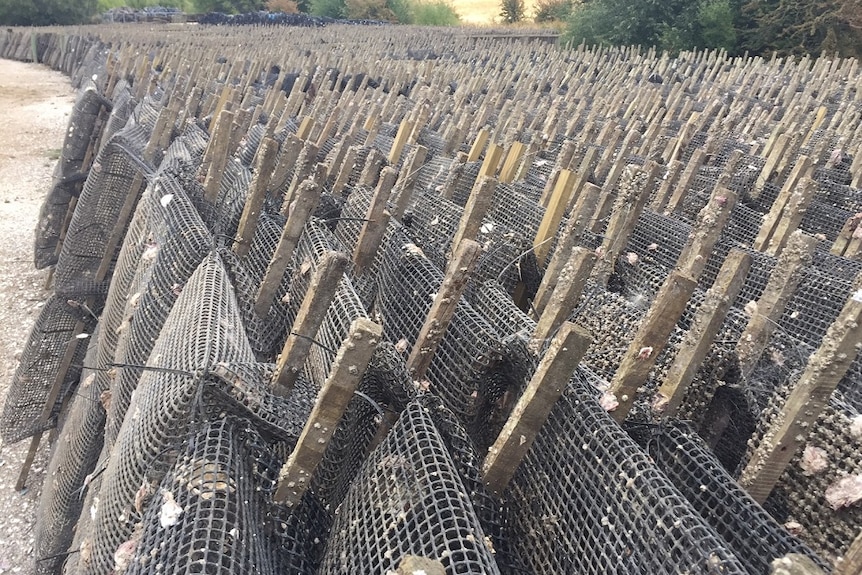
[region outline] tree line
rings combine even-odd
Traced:
[[[537,0],[534,13],[527,15],[524,0],[501,0],[499,20],[504,23],[515,23],[532,17],[537,23],[550,23],[562,29],[561,43],[565,45],[630,45],[653,46],[670,51],[723,48],[731,54],[771,55],[836,54],[847,57],[862,57],[862,0]],[[0,25],[61,25],[88,22],[98,13],[120,6],[140,8],[155,4],[179,8],[189,13],[223,12],[242,13],[263,10],[305,13],[336,18],[368,19],[420,25],[458,25],[458,15],[448,0],[0,0]]]
[[[453,26],[459,24],[459,17],[447,0],[0,0],[0,24],[18,26],[68,25],[91,22],[96,15],[111,9],[120,7],[141,8],[156,5],[179,8],[188,13],[220,12],[230,14],[246,13],[267,10],[274,12],[296,13],[300,12],[320,16],[377,20],[408,24]]]
[[[745,54],[769,56],[838,54],[847,57],[862,57],[862,2],[858,0],[695,0],[539,0],[538,14],[555,10],[566,22],[562,41],[570,43],[655,46],[673,52],[690,49],[725,49],[732,55]]]

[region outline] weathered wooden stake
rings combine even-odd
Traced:
[[[483,463],[484,482],[492,493],[499,496],[503,493],[549,415],[554,405],[565,390],[571,377],[593,340],[584,328],[568,322],[562,326],[546,352],[523,394],[518,400],[500,434],[489,451]]]
[[[674,271],[667,278],[657,294],[654,301],[648,310],[611,381],[609,391],[615,395],[619,405],[610,414],[619,422],[624,421],[634,403],[637,391],[646,381],[650,372],[684,310],[697,284],[696,280],[678,271]]]
[[[810,264],[817,240],[798,231],[792,234],[788,244],[779,257],[760,298],[754,307],[754,311],[735,349],[743,376],[747,377],[752,373],[772,334],[775,326],[783,313],[785,306],[803,278],[805,269]]]
[[[789,210],[792,196],[797,193],[796,205],[800,203],[800,198],[808,197],[808,202],[801,202],[801,209],[800,220],[814,192],[813,188],[807,191],[803,185],[802,191],[797,189],[800,182],[812,172],[813,168],[811,161],[805,156],[800,156],[765,218],[753,245],[754,249],[761,251],[766,251],[780,221],[784,218],[791,218],[795,215]],[[808,183],[807,186],[813,186],[813,183]],[[773,255],[781,249],[773,251]]]
[[[590,183],[586,183],[581,194],[578,198],[556,248],[549,261],[532,306],[541,314],[557,285],[560,273],[563,267],[569,259],[572,250],[589,226],[596,208],[601,191],[600,187]]]
[[[238,256],[243,257],[249,253],[268,186],[274,170],[278,152],[278,142],[271,138],[265,138],[261,143],[256,159],[254,173],[247,200],[244,206],[234,243],[232,249]]]
[[[450,245],[452,249],[461,245],[461,241],[465,239],[475,240],[479,232],[483,220],[489,211],[497,181],[490,177],[481,177],[473,188],[465,206],[457,229]]]
[[[493,143],[489,143],[481,166],[477,176],[477,180],[483,177],[494,177],[500,162],[503,156],[503,148]]]
[[[521,160],[527,147],[520,142],[512,142],[512,146],[506,155],[506,159],[503,163],[503,167],[500,171],[500,182],[506,184],[510,184],[514,181],[518,168],[521,164]]]
[[[201,169],[205,176],[204,182],[205,198],[208,202],[213,203],[217,201],[220,185],[227,163],[229,151],[228,147],[234,116],[232,112],[225,110],[219,114],[204,156]]]
[[[273,303],[273,299],[287,269],[294,251],[298,243],[308,219],[320,200],[321,188],[309,180],[301,186],[296,200],[289,211],[288,218],[255,299],[255,311],[259,317],[266,317]]]
[[[328,377],[317,396],[314,407],[293,450],[281,470],[273,501],[292,507],[298,504],[310,484],[311,480],[340,421],[362,378],[382,336],[382,327],[366,318],[357,318],[352,323],[347,337],[339,349]]]
[[[358,276],[371,266],[384,236],[391,215],[385,209],[397,176],[397,171],[391,167],[385,167],[381,173],[379,182],[371,199],[368,211],[353,252],[354,273]]]
[[[414,190],[417,176],[427,157],[428,151],[426,147],[418,145],[413,148],[407,159],[395,187],[396,193],[395,205],[392,214],[393,217],[400,221],[408,206]]]
[[[645,166],[627,166],[620,178],[620,184],[609,221],[604,233],[605,238],[599,250],[601,256],[594,269],[593,275],[598,283],[605,285],[613,272],[619,252],[626,246],[640,216],[651,194],[655,177],[658,171],[658,164],[649,160]],[[638,179],[642,175],[645,180],[642,186]]]
[[[543,310],[530,341],[529,348],[537,355],[556,331],[570,316],[576,306],[596,260],[595,252],[582,247],[576,247],[571,250],[571,255],[559,274],[556,286],[549,298],[547,304],[543,306]]]
[[[677,261],[677,268],[695,279],[699,279],[713,250],[719,239],[725,225],[728,220],[737,200],[737,192],[724,188],[716,188],[707,203],[698,214],[696,221],[692,228],[688,239]]]
[[[405,118],[400,124],[388,156],[388,162],[391,164],[397,164],[400,159],[401,155],[409,137],[413,130],[414,124]]]
[[[349,263],[347,255],[341,252],[330,251],[323,255],[318,262],[304,298],[278,360],[273,378],[274,392],[283,396],[288,395],[294,386],[316,335],[324,319],[331,302],[339,288],[340,282]]]
[[[849,547],[844,553],[843,557],[836,563],[835,568],[834,575],[855,575],[862,572],[862,529],[859,533]]]
[[[862,213],[851,216],[847,221],[838,235],[830,250],[831,254],[845,257],[852,259],[858,256],[860,252],[858,247],[862,239]]]
[[[477,134],[472,146],[470,146],[470,151],[467,155],[467,162],[477,162],[481,156],[490,135],[487,130],[483,128]]]
[[[681,208],[683,200],[687,194],[700,168],[706,160],[707,154],[703,149],[698,148],[693,153],[688,163],[685,167],[665,207],[664,213],[669,214],[676,212]]]
[[[547,207],[540,224],[533,243],[533,249],[538,265],[543,268],[550,249],[550,239],[556,236],[567,205],[574,190],[576,175],[569,170],[565,169],[559,171],[556,183],[547,203]]]
[[[652,405],[657,415],[674,416],[679,408],[687,390],[704,360],[729,310],[741,290],[751,265],[751,256],[742,250],[733,249],[726,258],[713,285],[707,292],[692,321],[691,327],[686,333],[666,378],[662,384]]]
[[[461,241],[447,267],[445,276],[410,354],[407,361],[407,367],[413,379],[420,381],[424,378],[439,344],[444,336],[468,281],[470,274],[475,266],[482,251],[481,245],[470,239]]]
[[[752,457],[741,474],[739,482],[757,502],[763,503],[766,499],[789,463],[804,445],[809,431],[825,407],[838,384],[860,352],[862,337],[862,274],[856,278],[854,292],[827,331],[819,348],[809,359],[805,370],[796,384]]]

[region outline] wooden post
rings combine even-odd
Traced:
[[[814,170],[811,162],[807,156],[800,156],[765,218],[753,245],[754,249],[761,251],[766,251],[780,222],[784,218],[794,219],[798,215],[800,221],[814,193],[814,189],[806,189],[807,186],[814,186],[813,182],[801,183],[802,189],[797,191],[797,187],[804,178],[810,179],[809,174]],[[791,197],[797,210],[801,210],[800,214],[794,214],[790,211]],[[786,244],[786,233],[775,243],[783,245],[782,240]],[[771,255],[777,253],[781,249],[773,249]]]
[[[522,395],[518,400],[500,434],[489,450],[482,467],[485,484],[494,495],[501,496],[521,462],[531,447],[542,426],[548,418],[553,407],[565,390],[574,372],[593,340],[583,327],[566,322],[553,340]]]
[[[310,134],[314,125],[314,118],[309,116],[305,116],[301,121],[296,133],[296,137],[304,141],[308,140]]]
[[[415,186],[417,176],[427,157],[428,151],[426,147],[417,144],[413,149],[407,159],[395,187],[396,191],[396,198],[392,216],[400,221],[411,199]]]
[[[348,149],[341,166],[332,189],[332,194],[338,194],[342,192],[346,186],[353,171],[356,166],[356,163],[359,147],[355,146],[350,146]]]
[[[785,306],[803,278],[805,269],[810,264],[817,240],[798,231],[793,234],[787,246],[779,257],[761,296],[757,303],[746,327],[738,342],[735,350],[740,364],[740,369],[744,377],[751,375],[761,355],[765,349],[775,326],[783,313]]]
[[[858,248],[853,249],[854,244],[858,246],[862,237],[862,212],[852,216],[847,220],[838,235],[830,250],[831,255],[843,256],[851,259],[856,257],[859,252]]]
[[[483,177],[494,177],[503,155],[503,148],[493,143],[489,143],[485,155],[484,159],[477,176],[477,181]]]
[[[279,192],[286,189],[289,184],[288,179],[297,162],[304,143],[293,135],[288,135],[282,144],[281,149],[274,172],[271,179],[269,191],[274,192]]]
[[[543,268],[550,249],[550,240],[556,236],[566,207],[574,190],[576,175],[568,169],[562,169],[559,173],[552,193],[546,205],[546,209],[533,242],[533,249],[538,265]]]
[[[561,270],[556,286],[543,309],[541,316],[538,321],[529,345],[531,351],[538,354],[548,340],[552,338],[557,329],[568,319],[576,306],[592,270],[596,259],[595,252],[582,247],[576,247],[571,250],[571,256]]]
[[[268,185],[274,169],[278,152],[278,142],[271,138],[264,138],[256,158],[255,168],[247,199],[242,213],[235,240],[232,249],[238,256],[243,257],[249,253],[252,243]]]
[[[788,464],[804,445],[810,428],[814,425],[836,387],[860,352],[862,336],[862,274],[856,278],[856,289],[827,331],[819,348],[809,359],[805,370],[791,391],[786,401],[740,476],[740,483],[754,499],[761,503],[765,501]]]
[[[358,276],[370,267],[373,262],[379,247],[382,241],[391,215],[386,210],[386,206],[397,176],[397,171],[391,167],[385,167],[381,173],[380,181],[371,198],[368,211],[353,252],[354,273]]]
[[[313,181],[307,181],[301,186],[296,200],[289,211],[288,218],[255,299],[255,311],[259,317],[263,318],[267,316],[271,307],[273,299],[301,236],[308,219],[320,200],[321,190]]]
[[[844,553],[843,557],[836,563],[835,568],[834,575],[855,575],[862,572],[862,529],[859,533],[849,547]]]
[[[540,314],[544,309],[551,295],[556,288],[561,270],[569,259],[572,250],[588,228],[591,221],[599,199],[601,188],[591,183],[586,183],[578,199],[556,248],[549,261],[536,295],[533,306]]]
[[[273,501],[292,507],[296,506],[309,486],[312,478],[339,423],[362,378],[382,336],[382,327],[366,318],[357,318],[352,323],[347,337],[341,346],[333,363],[328,377],[317,396],[314,406],[294,448],[281,470]]]
[[[700,211],[686,243],[677,261],[677,268],[695,279],[699,279],[712,252],[722,233],[724,226],[729,218],[737,199],[737,192],[724,188],[715,188],[707,204]]]
[[[419,381],[423,380],[438,346],[444,336],[468,281],[470,275],[475,266],[482,251],[481,245],[474,241],[467,239],[458,246],[453,257],[448,264],[445,276],[410,354],[407,361],[407,367],[413,379]]]
[[[555,168],[547,181],[539,202],[543,207],[547,207],[552,196],[557,187],[559,179],[563,171],[568,170],[572,161],[577,145],[572,140],[566,140],[562,145],[557,158]]]
[[[790,142],[790,137],[785,134],[780,134],[777,138],[773,147],[768,151],[768,155],[765,163],[759,175],[751,194],[752,199],[759,199],[765,185],[771,178],[779,162],[783,157],[787,147]]]
[[[232,112],[225,110],[220,113],[206,150],[201,168],[205,175],[204,184],[206,200],[211,203],[215,203],[218,197],[221,180],[227,164],[228,154],[228,147],[234,116]]]
[[[273,378],[274,392],[286,397],[294,386],[313,342],[322,323],[332,300],[339,288],[340,282],[349,263],[347,255],[341,252],[330,251],[320,257],[304,298],[278,360]]]
[[[790,196],[784,209],[769,238],[764,250],[769,255],[776,256],[783,250],[793,232],[797,230],[816,192],[817,185],[813,179],[806,177],[799,184]]]
[[[652,405],[657,415],[675,416],[689,387],[706,356],[730,308],[736,299],[743,285],[751,266],[751,256],[742,250],[733,249],[726,258],[713,285],[707,292],[692,321],[691,328],[687,331],[665,379],[658,391],[656,399]]]
[[[400,124],[391,148],[388,158],[389,164],[395,165],[399,162],[401,155],[414,126],[414,124],[405,118]]]
[[[610,220],[604,232],[604,240],[600,249],[601,256],[593,272],[594,277],[598,283],[605,285],[613,272],[616,261],[620,251],[626,246],[640,216],[651,194],[653,183],[659,166],[653,161],[649,161],[643,168],[638,166],[628,166],[622,175],[618,193],[614,205]],[[638,185],[637,178],[642,175],[646,179],[643,186]]]
[[[506,159],[503,163],[503,167],[500,171],[500,182],[507,184],[511,184],[515,179],[518,168],[521,164],[521,160],[527,147],[520,142],[512,142],[512,146],[506,155]]]
[[[684,169],[676,186],[665,208],[665,214],[671,214],[677,212],[680,208],[684,199],[694,180],[701,166],[705,162],[707,155],[705,151],[701,149],[696,149],[693,153],[689,162]]]
[[[489,134],[488,130],[483,128],[478,133],[469,151],[467,159],[468,162],[473,162],[478,161],[489,139]]]
[[[380,172],[384,164],[384,156],[375,148],[371,148],[367,154],[365,164],[358,183],[360,186],[373,187],[376,185]]]
[[[306,140],[295,163],[293,176],[290,185],[285,193],[282,208],[282,213],[293,200],[297,190],[302,183],[311,176],[313,169],[317,162],[318,149],[316,145]]]
[[[490,177],[482,177],[473,188],[465,206],[457,229],[450,245],[450,249],[454,250],[464,239],[475,240],[480,229],[482,223],[490,208],[497,181]]]
[[[668,277],[660,289],[636,333],[611,381],[609,391],[615,395],[619,405],[611,414],[619,422],[624,421],[634,403],[637,391],[647,380],[649,374],[683,312],[697,284],[696,280],[678,271],[674,271]]]

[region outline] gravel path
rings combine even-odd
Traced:
[[[33,268],[33,234],[41,201],[48,190],[74,100],[74,93],[66,76],[39,65],[0,60],[0,261],[3,267],[0,276],[0,404],[4,399],[29,331],[48,292],[43,288],[48,273]],[[44,444],[31,471],[27,488],[21,493],[13,489],[30,441],[26,440],[9,446],[0,444],[0,573],[31,573],[33,569],[33,527],[38,498],[48,454]]]

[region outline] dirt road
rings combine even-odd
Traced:
[[[50,186],[52,172],[63,141],[65,130],[74,101],[74,93],[66,76],[39,65],[0,60],[0,270],[0,390],[0,405],[4,399],[29,331],[47,294],[44,288],[47,271],[36,271],[33,266],[33,232],[41,201]],[[33,527],[38,496],[47,459],[47,450],[43,447],[34,465],[27,488],[22,492],[15,492],[14,486],[29,443],[25,441],[10,446],[0,445],[0,573],[31,573],[33,564]]]

